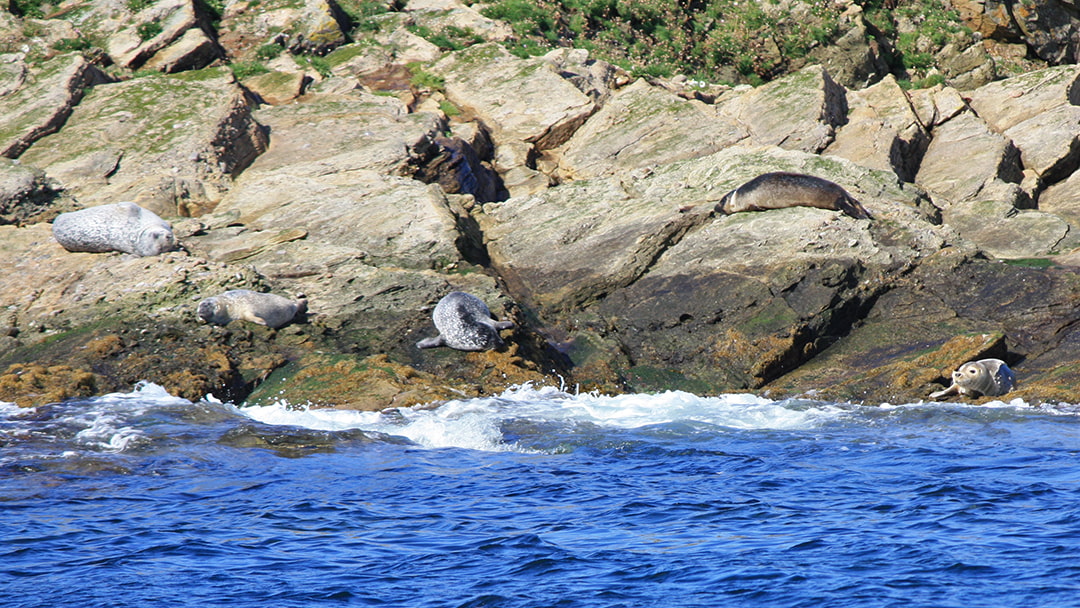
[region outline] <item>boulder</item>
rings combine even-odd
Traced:
[[[457,219],[442,191],[401,175],[415,173],[413,163],[438,150],[435,141],[446,126],[433,114],[410,114],[398,99],[362,94],[356,97],[326,97],[305,103],[267,108],[256,113],[260,122],[267,125],[272,135],[270,148],[248,169],[216,209],[216,213],[230,215],[255,234],[282,226],[303,226],[308,233],[307,240],[349,251],[348,255],[371,264],[416,268],[444,267],[462,258],[457,248]]]
[[[203,68],[223,56],[219,46],[202,30],[198,28],[190,28],[182,36],[170,45],[162,49],[149,58],[143,66],[144,69],[155,70],[170,73]]]
[[[810,388],[814,399],[847,400],[869,403],[907,403],[948,385],[948,373],[964,361],[990,356],[1006,360],[1018,373],[1018,388],[1006,398],[1019,397],[1033,403],[1044,401],[1074,402],[1078,368],[1074,357],[1079,336],[1072,320],[1080,313],[1077,303],[1078,289],[1072,269],[1007,264],[972,258],[969,253],[947,249],[921,263],[878,298],[866,316],[852,331],[805,365],[765,386],[773,395],[793,395]],[[981,398],[979,404],[999,398]],[[1046,306],[1047,301],[1061,304]]]
[[[1038,208],[1045,212],[1054,214],[1064,219],[1074,228],[1080,230],[1080,172],[1076,172],[1063,180],[1046,188],[1040,195],[1038,199]]]
[[[201,30],[192,34],[190,30],[198,30],[207,20],[195,0],[159,0],[133,16],[128,26],[112,35],[108,40],[106,51],[114,63],[129,69],[138,69],[160,51],[178,42],[187,51],[186,55],[179,53],[177,49],[157,60],[157,66],[171,68],[180,63],[190,64],[197,68],[204,67],[219,55],[216,46],[204,33],[200,37]]]
[[[478,9],[458,0],[410,0],[405,3],[404,10],[416,24],[437,31],[453,28],[474,33],[489,42],[502,42],[512,38],[514,34],[510,25],[502,21],[490,19],[482,15]]]
[[[752,142],[761,145],[775,145],[788,149],[814,153],[821,152],[833,141],[836,128],[844,122],[848,110],[844,88],[833,80],[826,70],[820,66],[809,66],[797,72],[784,76],[762,86],[747,90],[717,106],[720,115],[734,120],[748,129]]]
[[[14,77],[13,81],[21,77],[22,83],[18,88],[0,97],[0,157],[17,158],[34,142],[60,128],[90,86],[96,83],[106,81],[107,77],[78,54],[70,54],[54,58],[30,69],[19,59],[10,58],[8,73]]]
[[[253,118],[247,98],[227,69],[217,68],[166,76],[148,76],[118,83],[96,86],[72,113],[63,130],[36,142],[23,156],[24,161],[42,168],[55,178],[85,206],[128,199],[164,217],[199,214],[214,206],[231,185],[232,176],[244,169],[266,147],[266,132]]]
[[[1044,69],[993,82],[968,92],[971,107],[995,132],[1002,133],[1022,122],[1063,105],[1080,105],[1080,66],[1071,65]]]
[[[278,105],[292,101],[302,94],[309,79],[301,72],[282,72],[273,71],[248,78],[242,81],[243,86],[257,95],[261,101],[270,105]]]
[[[894,172],[903,181],[913,181],[930,139],[929,134],[914,111],[906,93],[899,86],[893,76],[888,75],[875,85],[848,94],[849,111],[846,123],[837,131],[835,140],[825,149],[825,153],[842,157],[867,167]]]
[[[880,45],[873,35],[868,31],[861,7],[853,3],[846,8],[840,28],[843,33],[830,43],[818,46],[810,50],[807,58],[810,62],[823,66],[836,82],[850,89],[860,89],[879,79],[884,74],[888,74],[889,70],[887,63],[880,51]]]
[[[594,102],[571,83],[560,76],[550,63],[541,59],[521,59],[512,55],[500,45],[489,43],[472,46],[449,55],[431,68],[444,78],[446,96],[453,104],[482,121],[489,127],[497,144],[513,141],[530,143],[539,151],[553,148],[567,141],[577,129],[596,109]]]
[[[1080,106],[1063,104],[1018,123],[1003,132],[1020,151],[1022,165],[1026,169],[1032,170],[1045,182],[1054,183],[1075,172],[1080,166]]]
[[[700,101],[684,99],[664,89],[650,85],[644,80],[640,80],[612,95],[602,108],[587,121],[561,149],[560,172],[569,179],[585,179],[606,174],[622,173],[639,168],[707,155],[734,144],[748,136],[746,130],[734,122],[717,115],[714,110]]]
[[[334,0],[267,0],[258,2],[229,2],[223,12],[218,30],[218,39],[228,58],[234,61],[252,61],[258,59],[259,48],[269,44],[276,44],[294,53],[308,53],[324,55],[349,41],[347,33],[347,18]]]
[[[1019,183],[1022,179],[1019,152],[1009,139],[991,130],[984,121],[971,112],[964,112],[935,129],[915,179],[916,183],[946,201],[954,203],[988,197],[984,190],[1006,182]],[[957,159],[965,159],[961,164]]]
[[[1080,235],[1071,229],[1067,221],[1053,214],[1034,210],[1018,210],[1010,202],[992,199],[988,200],[967,201],[951,205],[943,211],[943,220],[950,226],[987,253],[1000,258],[1022,258],[1041,257],[1080,245]]]
[[[970,90],[984,85],[995,80],[996,76],[995,62],[984,47],[979,44],[958,45],[954,43],[948,43],[935,55],[935,63],[937,68],[945,77],[950,85],[960,90]]]
[[[918,117],[920,122],[927,130],[931,130],[969,109],[966,101],[956,89],[938,84],[929,88],[912,90],[907,93],[912,109]]]
[[[58,212],[52,208],[60,195],[55,184],[49,180],[41,170],[4,158],[0,158],[0,224],[22,224],[41,221]]]
[[[631,77],[626,71],[603,60],[591,58],[587,49],[560,48],[552,51],[543,56],[544,60],[552,64],[561,76],[569,81],[598,104],[604,104],[613,92],[631,82]]]

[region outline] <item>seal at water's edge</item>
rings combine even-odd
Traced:
[[[485,303],[477,297],[467,293],[454,291],[446,295],[437,303],[432,316],[435,326],[439,333],[436,337],[424,339],[416,343],[417,348],[424,349],[445,346],[453,349],[467,351],[480,351],[501,348],[504,344],[498,332],[505,329],[512,329],[515,323],[508,321],[495,321]]]
[[[786,172],[770,172],[758,176],[724,195],[716,206],[717,211],[726,214],[731,214],[743,211],[757,211],[802,206],[840,211],[857,219],[870,219],[871,215],[862,205],[843,188],[834,182],[811,175]]]
[[[199,302],[197,312],[200,319],[212,324],[225,325],[234,320],[244,320],[274,328],[282,327],[307,312],[307,299],[301,294],[294,300],[278,295],[247,290],[230,290],[216,296],[206,298]]]
[[[58,215],[53,221],[52,232],[56,241],[68,251],[98,253],[116,251],[142,256],[153,256],[176,249],[177,245],[170,225],[154,213],[131,202],[122,202],[113,204],[100,205]]]
[[[929,398],[936,399],[953,394],[976,396],[1000,396],[1012,390],[1015,385],[1015,375],[1005,362],[999,359],[984,359],[965,363],[952,373],[952,383],[948,388],[930,394]]]

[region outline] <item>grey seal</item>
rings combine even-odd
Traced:
[[[936,399],[953,394],[977,396],[997,396],[1004,395],[1015,387],[1015,375],[1005,362],[999,359],[984,359],[965,363],[952,373],[952,383],[948,388],[930,394],[929,398]]]
[[[100,205],[58,215],[53,221],[52,232],[55,240],[70,252],[102,252],[117,251],[142,256],[153,256],[176,249],[177,245],[170,225],[154,213],[131,202],[122,202],[113,204]]]
[[[725,214],[730,214],[745,211],[755,211],[803,206],[840,211],[857,219],[870,219],[871,215],[862,205],[843,188],[837,184],[828,180],[810,175],[786,172],[771,172],[760,175],[725,194],[717,205],[716,210]]]
[[[247,290],[230,290],[216,296],[206,298],[199,302],[197,312],[200,319],[212,324],[225,325],[234,320],[244,320],[274,328],[282,327],[298,316],[307,313],[307,300],[302,294],[295,300],[278,295]]]
[[[477,297],[468,293],[455,291],[446,295],[437,303],[432,316],[435,326],[439,333],[436,337],[424,339],[416,343],[417,348],[424,349],[445,346],[453,349],[467,351],[479,351],[497,349],[505,344],[497,332],[514,327],[514,323],[507,321],[495,321],[485,303]]]

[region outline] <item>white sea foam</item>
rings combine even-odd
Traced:
[[[283,401],[271,405],[237,408],[241,413],[263,423],[278,425],[290,425],[322,430],[360,429],[405,437],[418,444],[429,447],[459,447],[484,450],[508,450],[502,431],[502,424],[509,420],[555,421],[576,424],[584,423],[610,428],[633,429],[676,422],[694,422],[735,429],[809,429],[845,413],[842,408],[825,404],[808,407],[791,407],[789,402],[779,402],[749,394],[731,394],[712,397],[702,397],[679,391],[651,394],[628,394],[612,396],[593,394],[570,394],[554,388],[525,385],[508,390],[499,396],[451,401],[434,408],[423,406],[398,409],[388,413],[294,407]]]

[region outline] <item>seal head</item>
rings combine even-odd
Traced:
[[[439,335],[416,342],[417,348],[424,349],[445,346],[453,349],[467,351],[480,351],[496,349],[505,345],[499,334],[500,330],[514,328],[514,323],[507,321],[495,321],[485,303],[477,297],[467,293],[454,291],[444,296],[435,307],[432,317]]]
[[[786,172],[772,172],[760,175],[724,195],[716,207],[717,212],[729,214],[745,211],[757,211],[802,206],[840,211],[857,219],[870,219],[871,215],[862,205],[843,188],[834,182],[811,175]]]
[[[947,389],[931,393],[928,397],[935,399],[953,394],[976,396],[998,396],[1003,395],[1015,388],[1015,375],[1005,362],[999,359],[984,359],[965,363],[952,373],[952,383]]]

